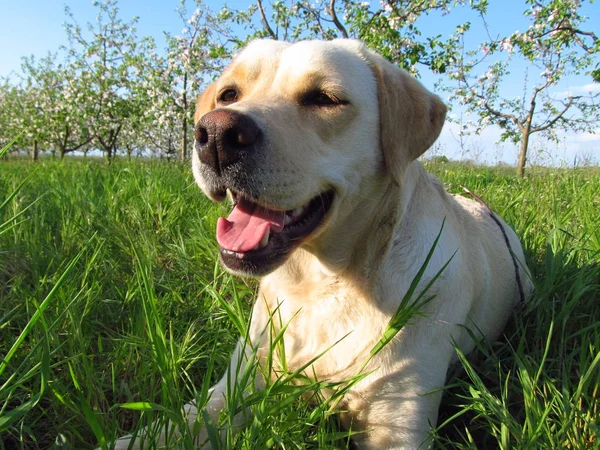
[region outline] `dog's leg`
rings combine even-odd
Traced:
[[[240,339],[232,355],[228,370],[218,383],[209,390],[209,400],[205,408],[205,410],[214,426],[217,426],[219,422],[219,413],[228,406],[228,402],[227,395],[233,395],[234,403],[238,398],[240,402],[246,397],[250,383],[258,383],[260,386],[260,376],[255,378],[252,374],[255,372],[246,365],[254,363],[248,346]],[[222,443],[225,439],[226,434],[229,430],[232,434],[239,432],[245,424],[250,413],[248,410],[243,410],[235,415],[227,426],[228,429],[221,430],[218,438]],[[202,426],[202,429],[195,439],[195,444],[202,445],[201,450],[209,450],[213,448],[208,440],[208,434],[206,426]],[[251,374],[251,379],[243,380],[238,379],[238,374],[242,374],[245,372]],[[246,372],[246,368],[251,370]]]
[[[239,386],[237,379],[237,372],[243,372],[248,360],[241,347],[248,348],[240,341],[233,352],[229,368],[220,381],[209,390],[209,399],[205,409],[212,423],[218,426],[219,414],[227,405],[226,395],[233,389],[242,389],[239,395],[246,396],[245,386]],[[166,436],[164,432],[152,439],[148,436],[148,430],[144,428],[138,432],[134,440],[133,435],[123,436],[114,442],[114,450],[160,449],[165,447]],[[194,430],[200,412],[194,403],[189,403],[184,406],[186,414],[189,430]],[[203,450],[212,448],[208,442],[208,435],[205,425],[200,430],[194,438],[195,445],[203,445]],[[238,431],[245,421],[246,414],[240,412],[233,418],[231,428],[234,433]],[[181,434],[175,429],[169,439],[173,443]],[[169,423],[168,429],[172,429],[173,424]],[[221,432],[220,438],[224,438],[224,432]]]
[[[407,362],[400,370],[383,377],[357,392],[350,392],[342,408],[348,411],[342,414],[342,421],[347,428],[364,431],[352,438],[361,450],[412,450],[429,448],[428,436],[431,426],[435,426],[441,397],[440,389],[444,384],[446,371],[443,362],[430,360],[428,364],[423,360]]]

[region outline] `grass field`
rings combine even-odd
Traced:
[[[165,162],[116,162],[109,166],[96,161],[66,160],[61,163],[48,160],[38,164],[21,161],[1,161],[0,169],[0,449],[88,449],[112,439],[154,419],[183,420],[182,404],[194,398],[202,402],[208,386],[222,375],[235,341],[244,329],[255,285],[223,273],[216,260],[215,223],[226,207],[210,204],[193,183],[189,168]],[[521,181],[509,170],[445,164],[427,167],[439,175],[451,192],[459,193],[463,183],[487,201],[521,236],[536,286],[535,297],[515,314],[502,341],[483,345],[474,357],[454,367],[441,409],[439,426],[434,435],[437,448],[456,449],[575,449],[598,448],[600,419],[600,177],[599,169],[538,169]],[[326,407],[314,408],[299,397],[302,386],[277,385],[268,392],[258,393],[244,400],[255,415],[245,432],[227,436],[227,447],[242,449],[349,449],[347,433],[337,430],[336,417]],[[232,407],[220,417],[227,424],[236,410]],[[176,448],[193,448],[185,436]]]

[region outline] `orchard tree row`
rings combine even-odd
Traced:
[[[415,74],[431,71],[439,75],[439,88],[447,93],[453,105],[477,120],[460,124],[464,133],[479,132],[487,126],[496,125],[502,129],[502,139],[520,144],[519,173],[523,175],[530,136],[536,132],[556,141],[560,130],[590,132],[597,128],[600,116],[599,93],[589,92],[557,94],[556,86],[568,75],[585,75],[590,83],[600,81],[600,40],[581,11],[583,0],[524,0],[520,13],[528,19],[528,28],[521,32],[509,29],[503,34],[495,34],[487,28],[488,0],[383,0],[378,4],[353,0],[301,1],[264,3],[258,0],[245,10],[212,10],[198,0],[192,8],[183,0],[177,9],[183,30],[176,36],[165,33],[167,49],[158,49],[152,38],[137,35],[135,18],[128,21],[120,17],[117,0],[93,3],[98,10],[97,21],[82,27],[67,7],[66,31],[70,45],[42,58],[26,57],[19,76],[0,80],[0,146],[18,136],[14,149],[27,152],[35,160],[42,151],[62,158],[69,152],[102,152],[108,160],[117,155],[147,155],[187,158],[193,146],[193,111],[195,98],[227,63],[235,52],[250,40],[258,37],[293,41],[308,39],[358,38],[391,61]],[[529,65],[519,98],[510,97],[505,93],[507,76],[515,62]],[[425,33],[427,19],[456,24],[449,33]],[[487,39],[473,39],[472,27],[486,30]]]
[[[101,151],[109,160],[119,153],[129,156],[144,154],[186,157],[189,151],[190,119],[193,115],[193,99],[203,85],[228,57],[228,52],[220,42],[229,39],[228,18],[215,14],[201,5],[190,15],[183,2],[178,9],[184,31],[181,36],[166,35],[167,48],[159,52],[152,38],[137,36],[136,17],[127,23],[120,17],[116,0],[93,3],[98,10],[97,22],[82,28],[67,7],[65,12],[69,20],[65,27],[70,45],[40,59],[24,58],[18,84],[4,79],[0,87],[0,141],[7,141],[15,136],[19,137],[14,149],[26,149],[34,160],[44,150],[62,158],[69,152],[79,151],[85,154],[92,150]]]

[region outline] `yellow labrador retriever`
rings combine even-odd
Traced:
[[[445,219],[445,227],[421,284],[426,284],[455,253],[455,256],[429,293],[437,296],[426,307],[425,316],[413,320],[365,368],[373,372],[354,386],[340,406],[346,413],[342,419],[363,432],[354,438],[360,449],[413,449],[426,447],[430,426],[436,423],[440,398],[448,367],[455,358],[455,344],[466,354],[475,346],[464,326],[491,340],[498,338],[518,299],[529,294],[532,289],[520,242],[513,231],[479,202],[447,194],[438,180],[428,174],[416,159],[434,143],[444,125],[446,106],[411,76],[351,39],[329,42],[309,41],[292,44],[274,41],[256,41],[250,44],[199,98],[196,115],[196,147],[193,156],[193,174],[207,197],[220,202],[229,194],[234,206],[229,216],[218,220],[216,234],[223,266],[237,274],[262,278],[253,311],[249,338],[262,357],[269,346],[266,331],[270,315],[275,309],[283,324],[289,324],[284,336],[287,368],[295,369],[331,347],[307,372],[323,380],[343,380],[355,375],[381,336],[432,245]],[[223,406],[228,374],[213,389],[208,411],[215,421]],[[241,341],[232,358],[233,370],[249,347]],[[195,407],[188,405],[191,421],[196,417]],[[116,448],[126,448],[131,443],[125,438]]]

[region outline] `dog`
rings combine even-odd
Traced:
[[[408,74],[355,40],[305,41],[293,44],[268,40],[252,41],[199,97],[195,118],[195,150],[191,159],[195,179],[207,197],[219,203],[229,196],[234,206],[230,214],[217,222],[216,236],[223,266],[235,274],[260,278],[260,288],[253,308],[248,340],[239,340],[228,372],[213,389],[206,410],[215,422],[225,403],[224,394],[240,362],[255,350],[260,361],[268,353],[270,327],[287,326],[283,340],[288,371],[301,367],[322,353],[305,372],[318,380],[340,381],[355,376],[379,340],[445,224],[418,287],[424,287],[447,264],[426,295],[436,295],[364,368],[367,375],[353,386],[340,404],[342,424],[363,431],[352,438],[359,449],[426,449],[431,427],[435,425],[448,367],[456,358],[455,346],[467,355],[474,347],[473,335],[493,341],[500,336],[517,302],[531,293],[533,288],[520,241],[512,229],[480,202],[448,194],[438,180],[427,172],[417,159],[435,142],[443,127],[447,110],[443,102]],[[192,422],[198,413],[193,405],[187,405]],[[279,322],[269,325],[272,312],[277,311]],[[131,443],[125,438],[116,448],[126,448]]]

